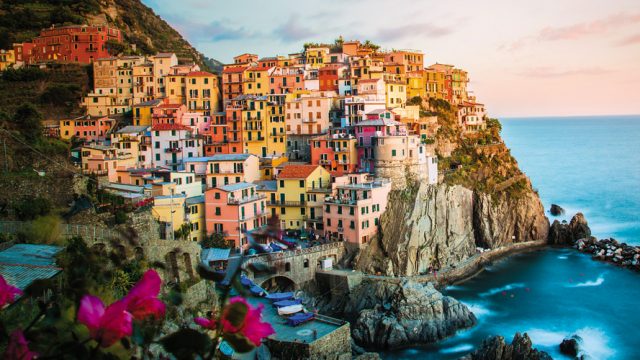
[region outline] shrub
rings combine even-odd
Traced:
[[[51,215],[49,216],[43,216],[36,219],[27,227],[23,234],[23,238],[26,242],[31,243],[42,244],[57,245],[61,238],[61,234],[59,226],[61,221],[59,217]]]
[[[35,144],[42,134],[42,124],[41,126],[42,115],[34,105],[30,103],[24,103],[18,107],[13,117],[13,122],[20,132],[22,136],[33,144]]]
[[[32,220],[38,217],[47,215],[51,212],[52,208],[52,203],[48,199],[40,197],[27,196],[19,200],[12,205],[13,209],[16,216],[19,220],[24,221]]]
[[[215,233],[210,236],[206,237],[200,243],[201,247],[205,249],[210,248],[229,248],[229,247],[228,243],[224,240],[224,235],[220,233]]]
[[[43,79],[46,75],[45,71],[39,68],[35,67],[23,67],[18,69],[10,68],[2,72],[2,79],[6,81],[14,82],[33,81]]]
[[[127,214],[125,211],[121,210],[117,210],[115,213],[115,223],[118,224],[124,224],[127,222],[128,218]]]
[[[45,90],[40,96],[40,102],[46,104],[50,104],[58,106],[67,106],[71,105],[79,100],[81,96],[81,89],[78,85],[74,84],[54,84],[48,86]]]

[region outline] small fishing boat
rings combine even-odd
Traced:
[[[292,292],[284,292],[282,293],[272,293],[266,296],[266,298],[274,302],[277,301],[293,299],[294,295]]]
[[[302,303],[302,300],[298,299],[294,299],[290,300],[285,300],[274,302],[273,305],[278,308],[294,305],[297,305]]]
[[[287,324],[291,326],[297,326],[301,324],[314,319],[314,314],[309,312],[307,313],[299,313],[295,314],[288,318],[287,319]]]
[[[279,315],[289,315],[297,313],[303,311],[303,307],[300,303],[296,305],[292,305],[283,307],[277,309]]]

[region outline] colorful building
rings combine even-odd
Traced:
[[[119,160],[117,164],[118,168],[142,168],[150,166],[151,154],[150,149],[147,145],[150,137],[149,126],[125,126],[111,134],[111,144],[116,150]]]
[[[12,50],[0,50],[0,71],[4,71],[8,68],[13,67],[16,63],[15,52],[12,48]]]
[[[243,85],[243,93],[245,94],[262,96],[264,95],[268,95],[270,91],[269,84],[269,74],[275,65],[271,66],[266,66],[256,65],[248,67],[245,73],[245,81]]]
[[[322,226],[322,207],[324,196],[330,192],[330,173],[322,167],[317,165],[302,165],[286,164],[277,176],[277,191],[270,199],[269,204],[272,216],[278,214],[283,229],[297,229],[310,227],[317,228]]]
[[[311,139],[310,143],[311,161],[311,165],[318,165],[322,166],[330,172],[339,174],[352,173],[358,171],[358,152],[356,147],[357,143],[357,139],[352,135],[345,132],[333,132],[326,135],[322,135]]]
[[[195,71],[187,74],[186,77],[186,89],[185,87],[187,109],[191,112],[197,112],[205,116],[209,116],[213,113],[219,111],[219,100],[220,94],[218,84],[218,76],[209,72],[199,71]]]
[[[25,63],[54,62],[73,62],[77,63],[88,64],[99,58],[109,57],[109,50],[107,46],[108,41],[122,42],[122,33],[116,28],[110,27],[106,25],[71,25],[57,27],[53,26],[47,29],[43,29],[40,33],[33,41],[33,48],[28,60],[25,58]],[[23,57],[26,57],[23,52]]]
[[[109,132],[115,124],[115,120],[105,116],[100,116],[96,117],[87,115],[70,120],[66,119],[60,120],[60,135],[62,139],[70,139],[74,137],[78,139],[82,139],[87,142],[103,141],[109,138]]]
[[[132,110],[133,120],[133,124],[137,126],[150,126],[152,123],[152,118],[154,111],[154,109],[164,103],[162,99],[155,99],[153,100],[147,101],[139,103],[133,106]]]
[[[366,174],[349,174],[335,179],[331,196],[325,198],[324,205],[323,221],[325,233],[340,241],[344,241],[361,246],[367,244],[377,233],[380,223],[380,218],[386,209],[388,195],[391,189],[390,181],[383,179],[369,180]]]
[[[237,248],[241,248],[248,244],[247,233],[266,225],[267,216],[265,196],[257,191],[257,185],[245,182],[238,183],[207,189],[205,196],[205,205],[206,229],[208,236],[215,233],[222,234],[230,246]]]
[[[230,66],[223,69],[222,74],[222,100],[226,107],[227,102],[243,94],[244,83],[245,77],[244,73],[248,68],[248,66]]]
[[[252,182],[260,180],[259,160],[258,157],[252,154],[219,154],[207,158],[205,175],[207,187],[216,187],[243,182]]]
[[[179,124],[170,124],[165,123],[153,125],[151,129],[151,140],[152,146],[151,153],[152,157],[151,162],[151,166],[156,167],[166,167],[167,169],[178,170],[183,169],[185,158],[202,157],[202,139],[194,134],[194,130],[189,127]]]

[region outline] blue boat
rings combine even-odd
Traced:
[[[266,298],[274,302],[276,301],[287,300],[293,299],[294,295],[292,292],[287,292],[283,293],[272,293],[266,296]]]
[[[302,303],[302,300],[298,299],[294,299],[290,300],[283,300],[274,302],[273,305],[279,308],[282,307],[300,304]]]
[[[258,296],[262,296],[265,292],[265,290],[261,288],[261,287],[257,285],[254,285],[250,287],[250,291],[253,295]]]
[[[315,317],[313,313],[297,313],[287,318],[287,324],[291,326],[297,326],[303,323],[311,320]]]
[[[254,283],[247,277],[243,275],[241,275],[241,277],[240,281],[242,285],[246,287],[250,287],[254,285]]]

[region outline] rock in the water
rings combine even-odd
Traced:
[[[548,243],[554,245],[573,245],[577,240],[582,239],[589,238],[591,234],[591,231],[585,218],[582,213],[576,213],[568,224],[561,223],[557,220],[554,221],[549,230]]]
[[[569,338],[565,338],[560,345],[560,352],[563,354],[574,357],[578,356],[580,352],[580,346],[582,342],[582,338],[578,335],[574,335]]]
[[[350,299],[345,310],[347,313],[358,314],[352,328],[352,337],[360,344],[368,348],[389,349],[412,345],[433,343],[453,334],[460,329],[467,328],[475,324],[476,319],[473,313],[463,304],[451,297],[443,295],[434,288],[431,283],[424,285],[410,281],[405,281],[400,284],[381,281],[365,281],[350,295]]]
[[[461,358],[461,360],[549,360],[553,359],[546,352],[540,351],[532,347],[531,341],[527,334],[520,335],[520,333],[516,333],[510,345],[505,343],[504,337],[500,336],[491,337],[483,341],[482,346],[472,353]]]
[[[564,215],[565,211],[563,208],[556,204],[552,204],[550,208],[550,211],[551,215],[556,216]]]

